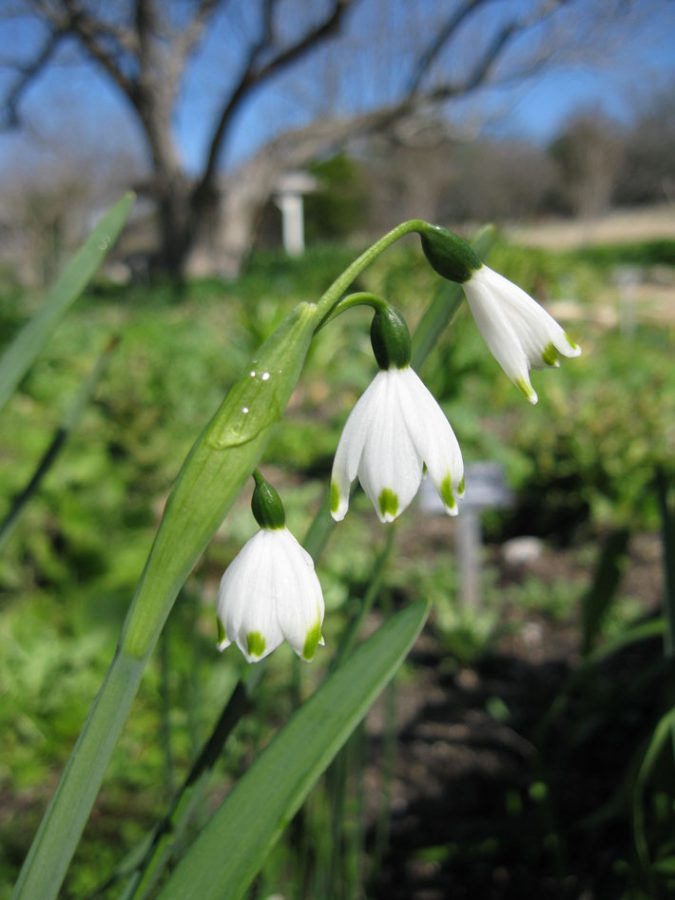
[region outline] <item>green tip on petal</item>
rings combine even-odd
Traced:
[[[564,334],[565,339],[571,349],[579,353],[581,352],[581,347],[571,339],[567,333]]]
[[[464,496],[465,490],[465,477],[463,474],[458,485],[457,491],[460,498]]]
[[[526,398],[531,404],[536,404],[538,400],[537,394],[529,383],[522,377],[520,377],[515,380],[515,385],[519,388]]]
[[[219,618],[216,619],[217,625],[217,649],[221,651],[225,649],[230,643],[228,639],[225,627]]]
[[[445,507],[449,510],[455,511],[457,507],[452,484],[451,476],[447,475],[443,480],[440,486],[440,495]]]
[[[256,631],[247,633],[247,651],[250,656],[260,657],[264,654],[266,643],[264,636],[259,632]]]
[[[554,367],[559,365],[558,356],[558,352],[552,343],[548,343],[542,353],[542,360],[545,365]]]
[[[387,522],[392,521],[396,518],[398,512],[399,504],[398,498],[394,491],[386,487],[381,493],[378,499],[379,508],[382,519]]]
[[[330,485],[330,510],[332,514],[337,513],[340,503],[340,494],[338,486],[336,482],[332,481]]]
[[[302,654],[302,658],[307,661],[309,661],[314,657],[317,647],[323,640],[321,630],[321,625],[318,621],[307,633],[303,647]]]

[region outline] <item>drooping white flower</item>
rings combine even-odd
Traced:
[[[336,521],[342,520],[347,512],[351,484],[357,476],[364,490],[371,500],[381,521],[390,523],[407,507],[419,489],[425,464],[450,516],[457,513],[456,497],[463,495],[463,463],[460,449],[452,428],[437,402],[413,370],[406,366],[381,368],[348,417],[336,451],[331,478],[331,514]]]
[[[301,658],[309,661],[314,655],[317,645],[323,645],[322,626],[324,615],[324,600],[312,558],[286,527],[263,527],[245,545],[224,573],[220,585],[217,604],[217,615],[219,622],[219,651],[233,643],[237,644],[249,662],[256,662],[264,658],[286,640]]]
[[[529,372],[532,367],[559,366],[558,356],[575,357],[581,354],[581,348],[572,341],[557,322],[527,293],[504,277],[485,265],[480,265],[462,285],[476,324],[492,353],[507,375],[521,390],[532,404],[539,400],[531,384]]]

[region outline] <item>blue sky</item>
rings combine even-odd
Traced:
[[[580,106],[598,106],[618,118],[629,119],[652,85],[675,83],[675,3],[670,0],[641,0],[642,8],[652,13],[644,16],[620,44],[606,48],[601,65],[568,64],[539,75],[536,79],[506,91],[488,91],[452,109],[450,114],[461,121],[464,116],[486,122],[493,132],[532,138],[543,143],[551,138],[568,115]],[[53,68],[31,87],[24,109],[34,129],[20,134],[0,134],[0,167],[29,156],[39,143],[38,137],[75,134],[81,143],[100,148],[102,155],[109,148],[138,143],[138,134],[116,90],[90,65],[78,63],[71,51],[60,66]],[[263,92],[242,112],[230,154],[232,160],[244,157],[275,130],[290,124],[300,124],[321,108],[325,72],[330,68],[325,58],[315,58],[305,63],[299,77],[283,80]],[[237,60],[237,43],[223,37],[226,23],[219,21],[212,32],[187,81],[175,120],[180,149],[189,167],[195,168],[201,156],[220,81],[224,82]],[[368,50],[349,59],[349,73],[340,72],[341,85],[334,108],[343,112],[356,95],[363,104],[375,90],[373,78],[366,73]],[[36,23],[13,19],[0,23],[0,60],[27,52],[41,37]],[[394,53],[378,62],[385,77],[395,86],[391,73],[397,65]],[[373,32],[377,26],[365,19],[351,22],[354,32]],[[240,14],[244,32],[250,27],[242,7]],[[7,71],[0,70],[0,88],[9,76]],[[528,0],[509,0],[509,4],[524,4]]]

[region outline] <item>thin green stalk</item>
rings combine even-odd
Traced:
[[[664,638],[665,654],[667,658],[674,658],[675,652],[675,518],[671,509],[670,497],[671,487],[666,472],[661,468],[657,468],[656,475],[656,487],[661,523],[661,535],[664,581],[664,605],[666,627]]]
[[[9,539],[29,502],[39,489],[46,476],[56,462],[70,435],[77,425],[109,363],[112,353],[119,343],[118,337],[112,337],[108,342],[77,392],[74,398],[28,482],[20,492],[14,496],[9,510],[0,524],[0,551]]]
[[[80,295],[100,266],[126,223],[135,199],[133,193],[126,193],[105,215],[86,241],[68,262],[60,276],[49,291],[42,305],[11,343],[0,359],[0,408],[1,410],[46,344],[57,326],[70,307]]]
[[[651,871],[649,846],[646,832],[644,804],[646,788],[653,770],[664,747],[675,729],[675,708],[671,708],[658,722],[652,734],[636,775],[633,792],[633,831],[636,850],[641,863],[646,873]]]
[[[17,882],[14,896],[34,900],[42,900],[55,895],[65,874],[70,857],[62,858],[63,846],[76,846],[82,830],[81,820],[75,815],[63,815],[64,810],[92,809],[101,781],[91,774],[100,771],[100,760],[109,758],[134,700],[145,662],[118,650],[97,696],[53,797]]]
[[[160,696],[160,739],[164,756],[164,788],[167,799],[174,794],[174,762],[172,744],[172,732],[170,719],[171,705],[170,689],[169,685],[170,677],[170,647],[169,628],[165,627],[160,636],[159,647],[160,682],[159,688]]]
[[[370,306],[374,311],[382,310],[386,310],[388,306],[387,302],[379,296],[369,292],[360,291],[346,296],[338,300],[321,322],[317,329],[317,332],[338,317],[349,310],[361,306]]]
[[[293,715],[237,783],[180,862],[160,893],[161,900],[219,900],[244,896],[270,851],[314,785],[365,715],[375,698],[395,673],[415,641],[427,617],[428,605],[416,602],[395,614],[361,645],[342,666],[329,675],[317,690]]]
[[[251,707],[251,695],[262,674],[262,668],[250,671],[248,678],[237,682],[232,694],[223,709],[209,737],[166,816],[155,827],[151,844],[125,895],[136,900],[144,900],[149,897],[159,881],[172,857],[173,852],[185,833],[197,805],[202,798],[215,765],[229,736],[242,717]]]
[[[401,224],[389,232],[372,245],[363,253],[332,283],[319,300],[317,305],[323,318],[330,313],[334,306],[353,282],[364,270],[370,266],[381,253],[401,238],[412,233],[421,233],[430,227],[428,223],[420,219],[412,219]]]
[[[349,898],[366,896],[363,890],[366,829],[366,813],[364,799],[366,795],[364,777],[367,755],[367,744],[368,740],[365,727],[363,722],[355,734],[357,759],[355,764],[354,807],[354,825],[352,838],[351,871],[347,874],[348,890],[347,894]]]
[[[397,692],[396,679],[392,679],[384,692],[385,716],[384,736],[382,756],[382,762],[379,770],[380,780],[380,801],[375,829],[374,849],[372,853],[371,868],[372,878],[376,875],[381,865],[389,843],[393,791],[392,791],[397,744],[396,711],[396,702]]]
[[[346,629],[342,636],[330,669],[337,668],[352,651],[360,630],[381,590],[388,563],[394,547],[396,531],[396,523],[387,524],[385,544],[375,562],[368,585],[357,614]]]
[[[623,574],[631,533],[630,529],[624,526],[612,528],[605,539],[597,560],[593,580],[588,590],[581,600],[582,626],[582,653],[585,657],[590,653],[598,636],[607,613],[612,604]]]
[[[251,706],[251,696],[262,674],[264,665],[249,671],[247,677],[237,682],[182,785],[165,814],[134,850],[120,863],[112,874],[89,895],[89,900],[103,896],[122,879],[129,879],[123,894],[125,899],[147,897],[154,887],[172,858],[176,845],[181,841],[198,805],[206,791],[211,774],[227,739],[242,716]]]

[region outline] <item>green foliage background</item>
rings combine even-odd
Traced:
[[[0,515],[31,474],[71,398],[111,333],[122,340],[88,410],[0,558],[0,724],[4,746],[0,769],[0,796],[7,799],[0,817],[0,898],[7,894],[55,779],[69,752],[112,653],[119,628],[148,551],[164,500],[185,454],[251,352],[299,300],[314,299],[354,255],[353,250],[323,246],[296,261],[259,253],[238,282],[194,281],[179,301],[168,286],[118,288],[101,282],[71,311],[3,414],[0,477]],[[503,463],[517,499],[515,508],[485,521],[491,540],[526,532],[574,548],[588,580],[591,566],[582,551],[609,527],[656,530],[658,523],[653,483],[656,466],[671,472],[675,451],[675,370],[672,364],[673,324],[640,324],[631,336],[593,324],[597,295],[606,289],[609,267],[626,262],[673,265],[673,242],[557,254],[497,244],[490,264],[548,302],[574,295],[583,314],[568,328],[585,353],[556,372],[534,373],[540,404],[529,408],[488,354],[465,308],[427,362],[423,375],[453,423],[466,460],[494,459]],[[255,527],[244,496],[189,581],[169,624],[164,650],[170,667],[152,666],[123,737],[67,886],[67,896],[84,896],[148,828],[183,774],[243,666],[234,650],[220,657],[214,650],[213,602],[220,573]],[[302,535],[320,502],[341,428],[348,411],[373,374],[366,312],[356,312],[321,333],[313,346],[304,376],[265,460],[284,496],[291,530]],[[402,602],[422,593],[435,599],[435,625],[450,659],[461,665],[483,652],[499,633],[498,591],[480,618],[459,615],[449,549],[431,550],[422,562],[406,547],[420,513],[409,511],[387,587]],[[327,643],[337,635],[369,575],[373,550],[383,539],[360,493],[349,529],[338,529],[320,569],[328,607]],[[257,700],[259,715],[241,724],[219,766],[226,785],[288,713],[287,681],[291,655],[285,647],[271,658],[269,680]],[[439,283],[416,248],[405,246],[379,261],[364,277],[362,287],[382,294],[401,308],[413,326]],[[356,185],[328,215],[319,193],[309,204],[323,238],[342,233],[358,214]],[[7,292],[0,308],[0,333],[8,343],[32,305]],[[549,613],[565,620],[580,595],[555,585],[538,592],[550,598]],[[623,604],[603,626],[614,633],[635,615],[635,606]],[[317,172],[329,184],[346,176],[339,158]],[[522,602],[536,605],[537,586],[523,585]],[[311,684],[318,674],[310,669],[304,676]],[[517,587],[509,603],[520,602]]]

